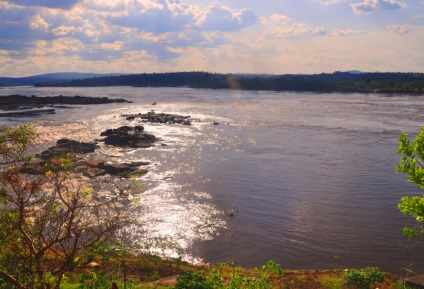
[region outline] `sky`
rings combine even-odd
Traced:
[[[220,0],[216,1],[202,0],[0,0],[0,76],[17,77],[56,72],[131,73],[190,71],[203,71],[223,73],[265,73],[269,74],[314,73],[354,70],[373,72],[424,72],[424,0]]]

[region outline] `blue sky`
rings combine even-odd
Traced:
[[[317,73],[341,70],[424,72],[424,0],[407,1],[403,0],[232,0],[209,1],[204,0],[0,0],[0,76],[24,76],[54,72],[87,72],[108,73],[117,72],[134,73],[180,71],[204,71],[228,73]]]

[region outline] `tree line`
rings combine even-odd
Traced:
[[[308,75],[296,74],[274,75],[236,74],[226,74],[202,72],[169,72],[167,73],[150,73],[99,77],[83,79],[77,79],[64,82],[42,82],[35,85],[41,87],[47,86],[70,87],[122,86],[151,87],[185,87],[215,89],[265,90],[268,91],[300,91],[323,92],[349,92],[372,93],[399,93],[420,94],[424,94],[424,73],[389,73],[383,72],[363,73],[336,72],[328,74],[327,73]]]

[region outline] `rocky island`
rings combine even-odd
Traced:
[[[0,97],[0,110],[6,111],[1,113],[0,112],[0,117],[16,117],[35,116],[41,114],[54,114],[56,105],[88,105],[97,104],[120,103],[129,103],[131,102],[124,99],[110,99],[106,97],[88,97],[76,95],[74,96],[61,96],[63,95],[56,96],[38,97],[34,95],[30,96],[18,95],[4,95]]]

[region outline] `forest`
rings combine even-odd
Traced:
[[[151,73],[96,77],[92,78],[78,79],[66,81],[51,81],[36,83],[35,86],[40,87],[82,87],[115,86],[158,87],[185,87],[215,89],[265,90],[270,91],[300,91],[323,92],[339,92],[382,93],[394,93],[423,94],[424,90],[424,73],[380,72],[364,73],[341,72],[337,71],[333,73],[310,74],[312,75],[300,74],[268,75],[264,74],[226,74],[203,72],[185,72]]]

